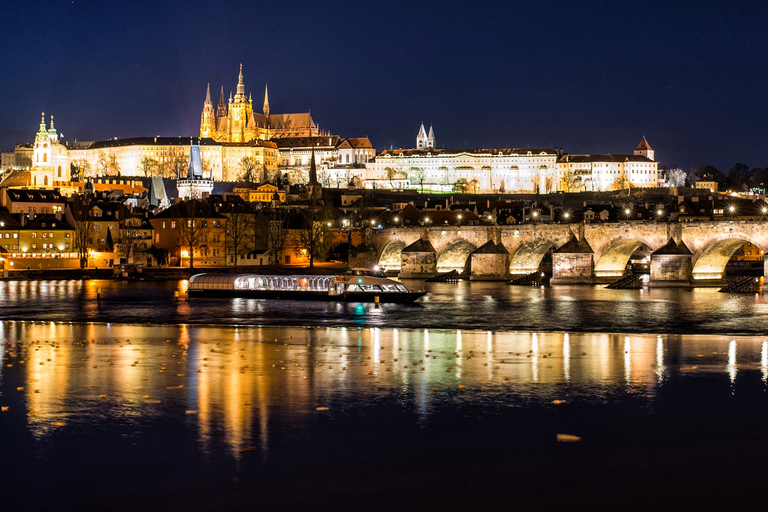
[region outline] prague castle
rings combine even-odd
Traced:
[[[241,63],[239,76],[234,98],[231,93],[227,104],[224,100],[224,90],[222,85],[218,106],[215,111],[211,99],[209,83],[201,115],[200,138],[211,138],[218,142],[242,143],[257,139],[262,140],[290,137],[309,137],[319,135],[318,127],[313,121],[310,113],[286,114],[270,114],[267,86],[265,86],[263,109],[262,113],[254,112],[251,94],[246,97]]]

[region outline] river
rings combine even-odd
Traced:
[[[237,299],[174,301],[183,282],[52,281],[0,283],[0,407],[0,497],[6,510],[215,510],[271,507],[280,510],[355,508],[362,510],[470,510],[481,509],[564,510],[762,508],[761,486],[768,469],[768,341],[763,337],[766,306],[761,295],[724,295],[711,289],[610,291],[600,287],[516,288],[494,283],[426,284],[430,295],[418,306],[275,302]]]

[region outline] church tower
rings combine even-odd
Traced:
[[[651,148],[644,135],[642,139],[634,151],[634,155],[647,157],[649,160],[654,161],[655,151]]]
[[[424,149],[427,147],[427,143],[428,139],[426,131],[422,121],[416,140],[416,149]]]
[[[434,148],[435,146],[435,139],[432,125],[430,125],[430,127],[427,139],[427,148]]]
[[[210,84],[208,84],[203,110],[201,115],[200,138],[212,138],[216,129],[215,122],[215,118],[212,101],[210,95]]]
[[[230,99],[229,107],[230,133],[230,142],[241,143],[247,141],[246,134],[246,128],[249,120],[252,116],[252,104],[246,97],[241,63],[236,93],[234,99]]]

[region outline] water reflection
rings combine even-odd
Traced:
[[[504,402],[546,405],[567,395],[569,401],[605,400],[613,391],[627,388],[651,401],[670,375],[721,371],[733,387],[738,371],[759,369],[762,382],[768,381],[768,341],[745,337],[737,339],[714,336],[674,336],[562,333],[387,329],[373,328],[316,328],[147,326],[115,324],[24,323],[0,322],[0,358],[0,402],[5,406],[11,380],[19,385],[26,407],[13,410],[10,414],[24,414],[27,428],[38,441],[57,429],[112,420],[132,425],[139,432],[159,416],[178,417],[194,431],[201,450],[209,454],[224,448],[236,459],[255,450],[266,459],[275,422],[281,431],[312,425],[321,413],[330,417],[346,414],[352,403],[366,407],[392,396],[399,396],[403,407],[412,410],[425,426],[437,406]]]

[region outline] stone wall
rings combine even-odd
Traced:
[[[399,274],[399,278],[427,278],[432,277],[437,274],[436,266],[437,260],[435,252],[403,252],[401,255],[401,270]]]

